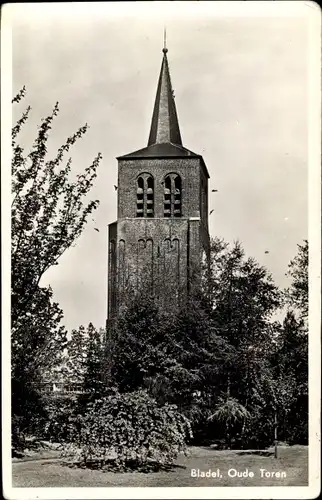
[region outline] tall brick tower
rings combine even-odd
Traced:
[[[202,156],[194,153],[183,146],[170,77],[167,55],[168,49],[164,46],[163,57],[147,147],[118,158],[118,198],[117,221],[109,225],[108,312],[109,319],[114,319],[130,295],[143,288],[166,307],[177,306],[180,298],[186,297],[189,292],[193,270],[198,268],[203,258],[208,255],[209,247],[208,218],[208,183],[209,175]]]

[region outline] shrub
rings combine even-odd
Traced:
[[[217,436],[218,432],[218,426],[209,421],[211,413],[208,403],[202,400],[191,405],[183,411],[184,413],[189,420],[191,424],[193,435],[193,439],[192,443],[194,446],[207,445],[211,444]]]
[[[186,452],[185,440],[192,436],[189,420],[179,413],[176,406],[168,404],[161,406],[144,391],[130,393],[114,394],[89,404],[85,415],[78,417],[79,427],[73,438],[73,444],[66,454],[73,454],[74,460],[83,465],[107,468],[111,467],[115,470],[127,470],[135,468],[145,469],[171,466],[180,452]]]
[[[57,443],[70,442],[72,437],[75,433],[74,425],[77,425],[78,415],[78,403],[77,398],[59,396],[53,397],[52,395],[43,398],[44,409],[46,413],[46,417],[43,422],[40,431],[43,437],[44,438]]]
[[[31,384],[22,380],[18,380],[13,377],[12,382],[11,431],[11,436],[12,454],[15,456],[22,454],[24,450],[26,437],[32,435],[37,435],[45,418],[45,414],[40,394],[35,389]]]
[[[25,446],[25,435],[21,430],[21,418],[20,418],[13,414],[12,419],[12,429],[11,438],[12,456],[14,457],[18,457],[22,455],[23,455],[24,450]]]
[[[232,437],[236,438],[238,427],[244,424],[249,420],[251,416],[249,412],[243,405],[239,403],[237,399],[232,397],[227,396],[225,397],[219,397],[215,412],[209,417],[209,421],[217,421],[217,422],[225,425],[226,429],[226,442],[228,447],[231,448],[232,444]]]

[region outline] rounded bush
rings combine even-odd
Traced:
[[[179,413],[176,406],[167,404],[162,407],[144,391],[112,395],[89,404],[85,415],[79,416],[78,427],[79,431],[73,437],[73,447],[74,457],[80,463],[88,466],[111,467],[118,470],[151,467],[159,467],[172,465],[179,453],[186,451],[186,439],[192,438],[190,422],[186,417]]]

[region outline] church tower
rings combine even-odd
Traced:
[[[115,318],[120,310],[135,293],[143,289],[166,307],[177,306],[180,300],[189,294],[192,273],[199,268],[202,261],[209,253],[208,210],[208,183],[209,175],[202,156],[194,153],[183,146],[169,70],[167,55],[168,50],[164,45],[162,64],[157,89],[149,137],[147,147],[117,158],[118,162],[118,190],[117,221],[109,225],[108,309],[109,320]]]

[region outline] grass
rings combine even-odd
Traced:
[[[190,448],[190,457],[180,457],[177,462],[178,466],[167,472],[140,473],[136,472],[118,473],[72,468],[61,464],[61,460],[46,459],[23,461],[17,461],[13,463],[13,487],[122,487],[174,487],[187,486],[191,487],[204,486],[308,486],[308,448],[304,446],[294,446],[279,448],[279,457],[275,459],[272,450],[265,451],[261,456],[258,452],[232,451],[219,451],[206,447],[196,447]],[[204,471],[220,469],[222,477],[214,478],[191,477],[191,469],[199,469]],[[270,471],[286,471],[286,478],[260,478],[260,467]],[[232,479],[227,473],[231,467],[239,471],[249,470],[254,472],[254,478],[237,477]]]

